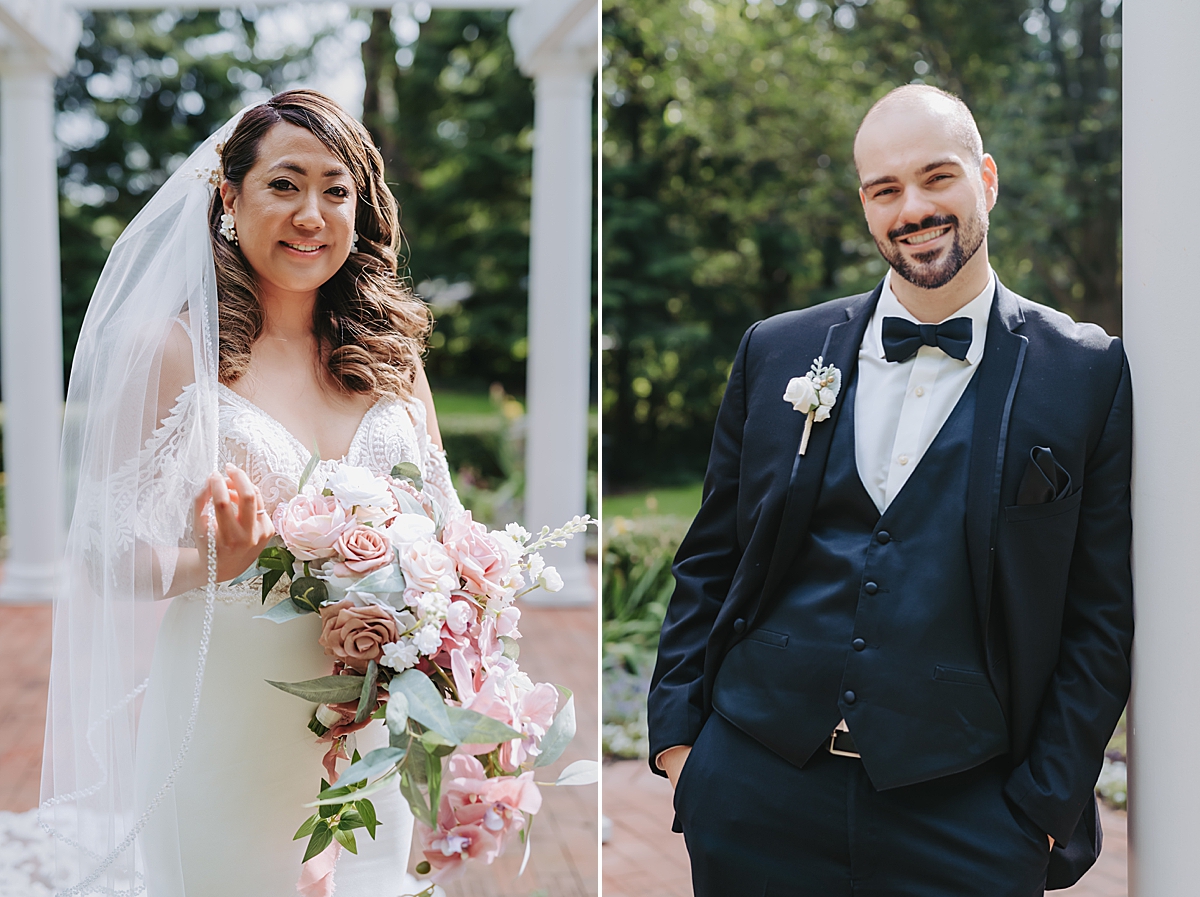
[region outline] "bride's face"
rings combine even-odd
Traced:
[[[355,220],[356,198],[354,182],[345,165],[310,131],[285,121],[275,124],[260,141],[255,164],[245,175],[239,191],[224,181],[221,190],[225,211],[233,215],[240,248],[258,278],[260,287],[292,293],[312,293],[333,276],[349,255]]]

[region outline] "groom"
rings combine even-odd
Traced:
[[[1105,746],[1128,696],[1133,622],[1130,564],[1131,386],[1120,341],[1005,289],[989,266],[986,236],[999,176],[964,103],[932,87],[905,85],[876,102],[861,124],[853,147],[867,224],[891,270],[874,291],[770,318],[751,327],[741,341],[717,421],[701,507],[675,561],[676,588],[667,613],[648,700],[652,763],[674,783],[676,817],[690,851],[696,897],[750,896],[1024,897],[1071,885],[1093,864],[1102,842],[1093,793]],[[798,383],[818,358],[840,374],[822,400],[829,413],[812,415]]]

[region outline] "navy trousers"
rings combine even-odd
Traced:
[[[1002,794],[1008,764],[1003,756],[970,771],[880,793],[873,788],[859,760],[819,751],[802,769],[792,765],[715,713],[707,721],[685,765],[675,793],[675,806],[690,854],[695,897],[1031,897],[1043,894],[1049,858],[1048,837]]]

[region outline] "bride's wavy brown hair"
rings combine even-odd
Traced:
[[[366,129],[331,100],[314,90],[287,90],[246,111],[220,152],[223,177],[238,191],[257,158],[259,144],[268,131],[279,122],[288,122],[312,132],[347,168],[354,180],[357,197],[355,224],[359,245],[333,277],[319,288],[312,326],[328,373],[348,392],[379,396],[387,394],[408,398],[432,322],[427,308],[398,275],[398,250],[401,238],[396,201],[384,181],[383,160]],[[223,210],[220,192],[215,190],[210,210],[210,236],[213,247],[219,303],[219,380],[230,385],[248,370],[252,344],[262,335],[263,315],[255,272],[238,247],[219,235]]]

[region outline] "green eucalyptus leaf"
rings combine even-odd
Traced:
[[[310,839],[302,862],[306,862],[321,853],[333,841],[333,833],[328,824],[325,820],[321,820],[317,825]]]
[[[292,580],[289,592],[291,598],[300,608],[318,612],[322,603],[328,598],[328,586],[324,581],[312,576],[302,576]]]
[[[391,783],[398,773],[393,770],[369,785],[353,790],[353,797],[357,800],[376,793]],[[347,803],[345,794],[330,796],[321,796],[326,794],[323,790],[316,801],[304,805],[307,807],[342,806]]]
[[[558,786],[576,786],[596,783],[599,779],[599,765],[593,760],[578,760],[565,767],[554,784]]]
[[[442,758],[432,753],[426,753],[426,774],[428,798],[432,816],[436,828],[436,817],[439,805],[442,774]]]
[[[353,854],[357,854],[357,847],[355,838],[352,831],[338,827],[334,832],[334,836],[340,844]]]
[[[462,708],[447,706],[447,711],[455,732],[458,744],[479,744],[503,742],[522,737],[522,734],[501,722],[476,711]]]
[[[450,743],[457,743],[454,727],[447,712],[448,708],[437,689],[425,674],[415,669],[409,669],[392,679],[389,689],[389,695],[403,693],[408,701],[408,716],[439,734]]]
[[[408,697],[401,691],[392,687],[389,691],[389,697],[386,705],[386,725],[394,738],[406,735],[409,715],[408,708]]]
[[[379,824],[375,809],[371,801],[366,799],[360,799],[355,802],[355,805],[371,838],[375,838],[376,829]]]
[[[520,646],[517,640],[507,636],[501,636],[500,640],[503,645],[503,656],[515,662],[519,659],[520,650]]]
[[[561,755],[575,735],[576,723],[572,691],[562,686],[556,686],[567,698],[566,703],[555,718],[539,745],[540,752],[535,763],[535,768],[546,766],[556,761]]]
[[[354,584],[353,590],[375,594],[387,594],[399,592],[403,592],[406,586],[406,582],[399,567],[393,563],[372,572]]]
[[[263,613],[256,616],[255,619],[265,619],[277,623],[282,623],[305,616],[313,611],[298,606],[290,597],[279,602]]]
[[[268,596],[277,583],[282,578],[284,571],[280,570],[270,570],[263,575],[261,586],[261,593],[262,601],[264,604]]]
[[[297,485],[297,492],[302,491],[309,478],[321,460],[318,448],[315,439],[312,454],[301,475]]]
[[[356,724],[365,722],[375,709],[377,697],[377,687],[379,668],[376,660],[370,660],[365,673],[359,698],[359,703],[354,720]]]
[[[361,692],[364,677],[352,675],[330,676],[300,682],[290,683],[267,680],[268,683],[281,690],[315,703],[343,703],[356,699]]]
[[[403,478],[412,481],[418,490],[423,490],[423,480],[421,468],[411,462],[402,462],[397,464],[392,468],[391,475],[398,479]]]
[[[311,834],[314,830],[320,819],[319,814],[314,814],[307,819],[300,827],[294,836],[293,840],[298,840]]]
[[[265,567],[260,563],[256,563],[241,574],[228,583],[230,586],[237,585],[255,578],[269,572],[269,569]]]
[[[400,789],[415,817],[431,828],[436,828],[436,822],[435,813],[430,813],[430,807],[420,790],[419,786],[414,777],[407,769],[401,776],[400,783]]]
[[[389,747],[385,747],[370,751],[365,757],[354,762],[339,776],[339,781],[349,785],[359,783],[389,771],[405,756],[405,750]],[[321,794],[322,799],[331,795]]]

